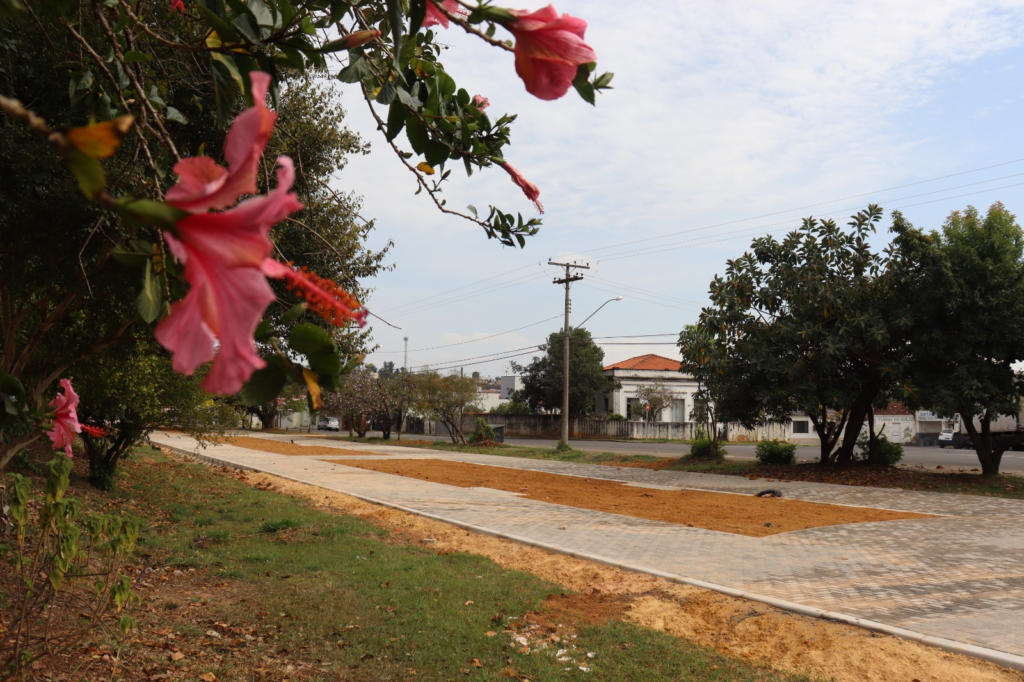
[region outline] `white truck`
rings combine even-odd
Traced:
[[[939,436],[938,442],[939,448],[952,447],[956,449],[974,449],[969,435],[959,414],[955,414],[952,427],[943,429]],[[1020,425],[1019,416],[998,415],[991,423],[991,431],[993,436],[1010,435],[1024,430],[1024,425]],[[975,416],[974,425],[979,433],[981,429],[980,420]],[[1022,446],[1013,446],[1014,450],[1021,449]]]

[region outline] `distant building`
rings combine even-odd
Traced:
[[[500,399],[503,401],[511,399],[511,395],[513,391],[521,390],[523,387],[522,376],[511,375],[509,376],[502,376],[500,379]]]
[[[639,388],[652,385],[659,380],[673,393],[673,400],[659,414],[650,416],[651,421],[685,422],[690,420],[690,412],[693,406],[693,395],[697,390],[697,383],[692,377],[680,372],[681,361],[649,353],[604,367],[604,375],[622,384],[620,388],[604,393],[598,393],[595,398],[596,415],[620,414],[629,418],[631,406],[639,403],[636,393]]]

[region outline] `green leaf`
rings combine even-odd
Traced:
[[[87,156],[75,148],[66,155],[66,163],[78,182],[79,188],[88,199],[95,200],[101,192],[105,190],[106,182],[104,171],[101,163],[97,159]]]
[[[160,315],[162,311],[163,296],[159,278],[154,275],[151,260],[146,262],[142,288],[136,299],[136,306],[140,316],[148,324],[154,322]]]
[[[418,154],[424,153],[429,138],[428,138],[426,129],[418,116],[413,115],[408,117],[406,123],[406,133],[413,150]]]
[[[334,352],[336,346],[326,330],[313,324],[305,323],[296,326],[292,331],[289,338],[289,345],[292,350],[308,356]]]
[[[7,396],[11,396],[16,398],[23,404],[26,398],[26,394],[23,386],[19,380],[0,370],[0,392]]]
[[[405,126],[407,111],[406,105],[398,100],[394,100],[390,106],[387,121],[386,139],[390,142],[394,140]]]
[[[577,73],[572,83],[573,86],[582,98],[592,105],[596,105],[594,85],[589,80],[590,70],[588,65],[583,64],[578,67]]]
[[[8,17],[24,11],[25,7],[20,0],[0,0],[0,19]]]
[[[132,63],[142,61],[150,61],[154,58],[146,53],[130,50],[124,54],[124,64]]]
[[[266,340],[274,334],[274,328],[265,320],[261,320],[255,331],[254,336],[255,340],[260,341]]]
[[[226,21],[206,7],[201,3],[194,3],[194,7],[201,13],[206,20],[207,26],[215,30],[223,43],[235,43],[239,41],[239,35],[231,25]]]
[[[268,364],[267,366],[253,373],[248,381],[243,387],[239,395],[241,402],[247,406],[256,406],[266,404],[276,399],[281,392],[287,380],[287,376],[283,368],[274,364]]]
[[[243,87],[240,75],[232,58],[227,55],[216,53],[211,53],[211,62],[218,122],[226,125],[232,116],[237,96]]]
[[[289,324],[300,316],[308,308],[305,302],[297,304],[287,311],[281,318],[281,324]]]
[[[133,200],[120,206],[121,212],[144,224],[165,228],[174,228],[177,222],[188,216],[187,212],[165,203],[148,200]]]
[[[346,83],[357,83],[370,74],[370,62],[364,57],[360,56],[351,60],[349,64],[338,73],[337,79]]]
[[[430,0],[410,0],[410,25],[409,32],[410,36],[417,33],[422,26],[426,14],[427,4]]]
[[[179,110],[172,106],[168,106],[165,113],[167,120],[183,124],[187,124],[188,120]]]
[[[151,260],[151,254],[144,254],[119,248],[115,248],[111,254],[115,260],[123,264],[131,267],[144,268]]]
[[[394,85],[390,81],[385,83],[380,89],[375,100],[376,101],[381,104],[388,105],[395,99],[397,93]]]

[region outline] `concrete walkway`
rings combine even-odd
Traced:
[[[929,513],[939,518],[830,526],[755,538],[529,500],[512,493],[483,488],[465,489],[328,463],[321,456],[284,456],[227,445],[213,446],[197,452],[220,463],[248,467],[571,554],[696,584],[711,583],[715,588],[807,613],[857,623],[896,634],[1024,670],[1024,501],[800,482],[768,483],[740,477],[627,468],[339,442],[296,435],[268,439],[366,452],[366,457],[433,458],[619,481],[638,486],[751,494],[770,485],[791,499]],[[196,453],[195,440],[176,434],[155,433],[153,442]]]

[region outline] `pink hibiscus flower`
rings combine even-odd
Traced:
[[[266,365],[256,352],[253,335],[265,308],[275,298],[262,269],[274,263],[269,257],[272,247],[268,232],[272,226],[303,206],[290,190],[295,178],[293,162],[289,157],[278,157],[277,187],[267,195],[251,198],[226,212],[196,214],[179,221],[176,227],[177,236],[165,232],[168,247],[185,266],[184,276],[191,286],[185,297],[172,305],[170,314],[159,323],[155,331],[156,340],[173,353],[173,369],[190,376],[199,364],[214,360],[210,371],[201,384],[204,389],[214,393],[233,394],[238,392],[254,371]],[[215,341],[219,341],[219,350],[215,351]]]
[[[482,111],[489,107],[490,104],[488,99],[481,95],[475,95],[472,100],[473,105],[478,109]]]
[[[422,26],[424,28],[428,28],[432,26],[439,25],[446,29],[450,26],[449,17],[436,6],[434,0],[427,0],[426,9],[426,14]],[[466,12],[459,4],[456,0],[444,0],[439,3],[450,13],[460,16],[465,16]]]
[[[78,420],[76,407],[79,402],[79,396],[73,389],[69,379],[62,379],[59,383],[64,390],[64,394],[59,394],[49,403],[49,407],[55,408],[56,412],[52,426],[52,430],[47,432],[54,449],[64,448],[66,456],[72,457],[72,443],[76,434],[81,432],[81,427]]]
[[[596,52],[583,40],[587,24],[584,20],[566,14],[559,17],[553,5],[531,12],[527,10],[511,10],[517,21],[505,26],[516,37],[515,52],[516,71],[526,86],[527,91],[543,100],[552,100],[562,97],[568,90],[577,72],[577,67],[597,60]]]
[[[174,171],[179,177],[178,183],[167,191],[166,198],[169,203],[183,210],[195,213],[232,206],[242,194],[253,194],[257,191],[256,176],[260,157],[271,136],[277,115],[266,106],[266,96],[271,80],[270,74],[256,71],[250,74],[253,106],[236,117],[226,138],[224,151],[228,166],[227,170],[209,157],[192,157],[183,159],[174,166]]]
[[[530,182],[515,168],[506,162],[502,162],[500,166],[509,173],[515,184],[519,186],[523,191],[527,198],[534,202],[539,212],[544,213],[543,205],[539,202],[540,191],[534,184]]]

